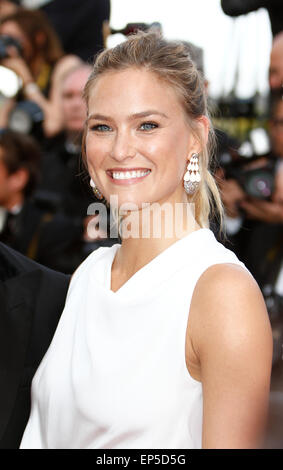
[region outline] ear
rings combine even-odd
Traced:
[[[15,173],[11,174],[9,178],[11,190],[15,192],[19,192],[23,191],[27,184],[29,179],[29,174],[28,170],[24,168],[19,168]]]
[[[210,127],[210,123],[209,119],[205,116],[202,116],[196,120],[197,125],[197,129],[195,133],[192,145],[191,151],[195,153],[201,153],[202,149],[207,145],[208,138]]]
[[[205,116],[201,116],[198,120],[198,122],[200,127],[200,131],[202,143],[204,145],[206,145],[208,140],[209,132],[210,128],[210,124],[209,119]]]

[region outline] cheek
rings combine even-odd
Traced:
[[[107,150],[104,145],[99,144],[96,140],[94,140],[92,136],[88,135],[87,134],[85,143],[87,164],[89,168],[97,169],[101,166],[102,166],[104,160],[107,154]]]
[[[143,154],[157,163],[162,164],[162,163],[166,164],[171,155],[171,159],[176,153],[176,140],[175,136],[170,138],[162,133],[159,138],[148,139],[143,139],[137,143],[137,150],[142,154]]]
[[[64,116],[68,118],[70,110],[70,108],[69,103],[66,103],[66,102],[62,104],[62,111]]]

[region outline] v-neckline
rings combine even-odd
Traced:
[[[183,237],[179,239],[169,246],[147,263],[138,270],[115,291],[112,290],[112,269],[114,261],[116,255],[118,250],[121,246],[120,244],[116,244],[112,246],[111,255],[107,269],[106,282],[106,288],[109,292],[115,296],[118,296],[122,292],[137,279],[142,275],[149,269],[157,265],[161,260],[165,259],[165,255],[171,254],[171,259],[173,258],[175,251],[181,247],[181,245],[189,239],[187,238],[194,238],[195,234],[206,233],[211,233],[211,230],[207,228],[201,228],[191,232]],[[182,264],[185,259],[181,260]],[[170,260],[165,260],[168,261],[170,266]]]

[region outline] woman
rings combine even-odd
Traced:
[[[217,242],[208,226],[210,194],[214,195],[215,205],[221,206],[216,184],[208,172],[208,136],[211,132],[202,81],[182,44],[167,42],[155,33],[140,33],[112,49],[104,51],[97,59],[85,89],[88,115],[85,133],[85,157],[95,193],[117,203],[122,227],[122,244],[94,251],[73,275],[65,308],[51,346],[40,367],[33,384],[33,409],[21,444],[21,448],[180,448],[253,447],[259,445],[267,410],[272,352],[272,337],[265,306],[257,284],[236,256]]]
[[[60,99],[60,82],[64,74],[73,67],[78,65],[81,61],[77,56],[71,55],[65,56],[58,37],[53,29],[44,13],[37,10],[27,10],[20,7],[17,11],[1,19],[0,24],[0,34],[14,38],[19,42],[22,51],[21,55],[15,47],[10,47],[9,52],[9,56],[1,61],[1,65],[11,69],[21,78],[24,97],[37,103],[43,111],[44,115],[44,121],[43,125],[46,136],[50,137],[61,130],[62,121],[61,110],[59,105]],[[0,121],[2,127],[6,126],[7,117],[11,110],[11,100],[8,100],[5,107],[1,110]]]

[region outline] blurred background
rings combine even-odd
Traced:
[[[168,39],[184,41],[204,81],[217,139],[217,147],[210,168],[219,186],[225,211],[225,236],[219,234],[217,218],[211,217],[211,227],[220,242],[235,252],[251,271],[262,290],[273,329],[274,348],[269,420],[264,448],[283,448],[283,103],[282,99],[283,69],[283,0],[177,0],[170,2],[147,0],[140,2],[122,0],[0,0],[0,240],[42,264],[66,273],[72,273],[88,254],[101,245],[108,246],[119,241],[118,236],[112,237],[108,206],[101,214],[96,205],[100,200],[91,190],[88,176],[81,159],[81,141],[86,112],[82,92],[96,54],[105,47],[111,47],[126,39],[127,35],[142,30],[156,29]]]

